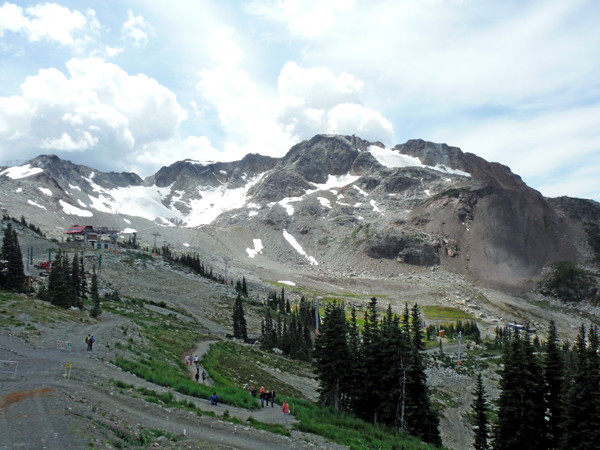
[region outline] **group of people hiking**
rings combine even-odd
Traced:
[[[190,355],[186,355],[185,358],[186,365],[188,365],[192,364],[192,360],[195,365],[197,370],[195,376],[196,383],[197,381],[198,383],[201,376],[202,378],[203,383],[206,383],[207,375],[207,373],[203,370],[201,375],[200,373],[200,364],[198,355],[194,356],[191,353]]]
[[[93,345],[95,341],[95,339],[92,334],[87,334],[89,335],[85,338],[85,342],[87,345],[87,351],[93,351]]]
[[[274,390],[266,391],[262,385],[259,391],[259,395],[262,407],[264,407],[266,402],[268,407],[270,401],[272,408],[274,405],[274,401],[276,397],[276,394]],[[249,389],[250,394],[254,397],[258,396],[257,395],[256,388],[251,385]]]

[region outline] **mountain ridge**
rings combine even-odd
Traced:
[[[47,224],[49,234],[64,237],[65,228],[79,222],[120,229],[128,232],[162,228],[164,234],[187,235],[180,251],[201,251],[213,245],[199,229],[210,226],[213,241],[232,239],[233,230],[239,230],[239,245],[227,250],[250,265],[244,247],[252,248],[252,240],[269,243],[259,256],[299,269],[317,264],[335,271],[350,261],[369,270],[376,270],[376,260],[391,259],[402,265],[441,266],[482,283],[519,290],[530,290],[532,281],[540,278],[545,267],[559,260],[591,261],[585,226],[578,225],[600,218],[600,203],[567,198],[547,199],[524,183],[509,167],[463,152],[456,147],[413,139],[391,149],[378,142],[370,142],[355,136],[319,135],[295,145],[280,159],[252,153],[235,162],[178,161],[143,179],[134,173],[104,173],[44,154],[19,167],[0,169],[0,202],[8,214]]]

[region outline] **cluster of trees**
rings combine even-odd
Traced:
[[[3,214],[3,220],[10,220],[14,222],[15,223],[19,223],[25,227],[26,227],[33,231],[37,234],[45,238],[45,234],[41,231],[40,227],[36,226],[33,224],[27,222],[26,218],[22,215],[20,221],[15,218],[9,215]]]
[[[432,407],[426,382],[425,365],[422,354],[424,349],[422,321],[417,304],[409,311],[407,304],[402,317],[393,314],[390,305],[382,319],[377,308],[377,298],[372,298],[365,311],[364,326],[361,333],[357,321],[356,310],[352,307],[351,318],[347,319],[344,305],[337,303],[328,304],[315,344],[314,357],[316,371],[320,384],[320,400],[338,410],[346,410],[367,421],[387,424],[420,437],[423,441],[436,445],[441,445],[438,416]]]
[[[581,326],[575,345],[571,347],[559,343],[555,323],[551,321],[548,339],[541,354],[535,351],[535,347],[528,336],[513,335],[505,338],[503,358],[504,367],[501,374],[497,424],[490,430],[494,450],[506,450],[515,448],[580,450],[597,448],[600,441],[599,417],[600,413],[600,340],[597,327],[593,327],[586,333],[585,326]],[[487,422],[476,422],[476,432],[480,443],[475,445],[477,450],[489,448],[484,436],[488,437]],[[485,400],[483,406],[479,404],[479,410],[487,408]]]
[[[133,249],[139,249],[140,247],[139,243],[137,239],[137,233],[135,232],[130,236],[129,236],[128,240],[124,242],[122,244],[124,248]]]
[[[276,291],[272,291],[268,294],[266,303],[269,308],[279,312],[279,314],[291,314],[291,306],[288,298],[287,300],[285,294],[285,290],[282,286],[282,288],[279,296]],[[306,304],[306,300],[303,296],[303,300]]]
[[[21,250],[19,244],[16,232],[9,221],[4,231],[2,246],[0,253],[0,288],[9,291],[23,292],[25,289],[25,276]]]
[[[446,337],[451,338],[456,338],[459,332],[462,332],[462,337],[466,339],[473,339],[478,345],[481,341],[481,337],[480,332],[475,321],[471,321],[463,322],[459,320],[456,324],[450,323],[444,323],[440,325],[432,325],[427,326],[425,334],[427,340],[435,340],[439,335],[439,330],[445,330]]]
[[[39,297],[57,306],[68,308],[72,306],[83,308],[84,304],[84,300],[88,298],[88,286],[84,262],[83,253],[79,254],[75,253],[70,263],[68,254],[59,250],[54,261],[52,263],[52,269],[49,276],[48,285],[47,289],[43,287],[38,294]],[[97,276],[94,269],[91,286],[89,290],[93,301],[93,307],[90,313],[93,317],[97,317],[100,313],[100,307]]]
[[[285,354],[293,358],[308,361],[310,361],[313,348],[310,324],[306,319],[306,314],[302,311],[302,307],[298,307],[288,315],[277,313],[274,318],[270,308],[267,309],[264,319],[261,322],[261,334],[260,338],[261,348],[266,349],[278,348]]]
[[[241,282],[238,278],[235,288],[238,294],[248,298],[248,288],[247,283],[245,278],[244,276]]]
[[[171,250],[166,244],[160,248],[156,252],[166,260],[181,264],[191,269],[196,273],[203,277],[219,283],[224,284],[225,280],[223,276],[213,274],[213,267],[200,260],[198,255],[185,254],[179,255],[171,251]],[[148,251],[147,247],[145,251]]]

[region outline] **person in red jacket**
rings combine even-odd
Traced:
[[[284,415],[284,421],[287,422],[288,420],[288,415],[290,410],[289,405],[286,401],[284,401],[282,409],[282,411]]]

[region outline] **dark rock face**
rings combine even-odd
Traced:
[[[282,159],[281,164],[293,170],[310,182],[320,184],[324,184],[327,180],[329,175],[343,175],[349,172],[354,161],[359,154],[359,151],[352,141],[339,135],[332,139],[322,135],[317,135],[308,141],[304,141],[292,147],[286,156]]]
[[[250,190],[250,195],[254,196],[257,200],[270,202],[279,201],[287,197],[298,197],[304,195],[307,189],[314,189],[314,186],[303,177],[297,173],[287,169],[276,170],[268,175],[262,182]]]
[[[547,199],[551,206],[552,205],[554,209],[564,214],[570,218],[580,220],[585,223],[595,223],[600,224],[600,203],[591,200],[567,197],[568,196]]]
[[[375,238],[368,241],[365,248],[365,253],[372,258],[396,259],[407,264],[425,266],[440,264],[440,259],[436,247],[426,242],[419,236],[405,235],[400,235],[392,233]]]

